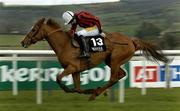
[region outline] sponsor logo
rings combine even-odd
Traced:
[[[145,75],[144,75],[146,82],[162,82],[166,80],[165,69],[165,67],[163,66],[145,66],[147,67],[139,66],[135,66],[133,67],[134,73],[134,82],[142,82],[142,79],[144,78],[142,78],[145,71]],[[180,81],[180,65],[172,65],[168,68],[170,69],[171,81]]]
[[[0,66],[0,82],[11,82],[15,79],[19,82],[31,82],[36,81],[38,77],[39,77],[41,81],[45,82],[50,81],[56,81],[56,76],[61,73],[64,69],[54,68],[43,69],[35,68],[20,68],[16,70],[14,69],[8,69],[10,68],[6,65],[2,65],[4,66]],[[82,86],[83,85],[89,84],[89,82],[104,81],[104,82],[109,80],[110,76],[110,68],[107,66],[102,67],[104,68],[94,68],[88,71],[86,71],[82,72],[80,78]],[[71,75],[70,75],[63,78],[62,81],[64,81],[66,85],[71,85],[73,84],[73,80]]]

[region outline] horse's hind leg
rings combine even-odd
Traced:
[[[112,71],[109,83],[103,87],[101,88],[96,89],[92,95],[90,96],[89,100],[94,100],[96,97],[97,96],[101,94],[103,92],[108,88],[112,86],[116,83],[117,83],[119,79],[123,78],[126,74],[126,73],[123,69],[119,67],[117,71]]]

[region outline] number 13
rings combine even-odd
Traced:
[[[96,38],[91,38],[91,39],[93,42],[94,46],[98,46],[96,45],[101,46],[103,45],[103,42],[101,38],[98,38],[94,39]]]

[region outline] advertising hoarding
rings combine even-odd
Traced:
[[[131,61],[130,64],[130,87],[142,87],[143,75],[145,71],[145,77],[144,75],[146,87],[164,87],[166,86],[166,82],[165,67],[163,64],[156,64],[149,61]],[[169,66],[171,81],[170,83],[171,87],[180,87],[180,60],[174,60]]]
[[[57,61],[42,61],[41,68],[37,68],[37,62],[35,61],[17,61],[17,69],[13,69],[12,66],[12,61],[3,61],[5,62],[0,62],[0,90],[8,90],[12,89],[12,82],[16,77],[16,79],[18,83],[18,88],[23,90],[34,89],[35,89],[36,85],[36,82],[37,78],[39,75],[40,73],[40,80],[42,81],[43,89],[59,89],[59,87],[56,83],[56,76],[62,72],[64,70]],[[82,72],[80,78],[81,76],[81,87],[84,88],[93,88],[100,87],[106,84],[110,77],[110,68],[104,64],[100,64],[100,65],[96,67],[89,70],[85,71]],[[73,80],[71,75],[65,77],[61,80],[65,83],[64,84],[71,88],[72,86],[73,88]],[[126,83],[126,87],[128,87],[129,83]],[[128,65],[126,65],[126,69],[128,69]]]

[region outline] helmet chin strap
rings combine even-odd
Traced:
[[[70,22],[71,24],[76,23],[76,19],[74,17]]]

